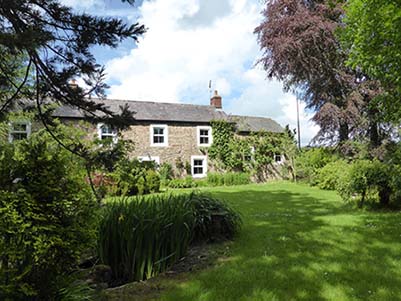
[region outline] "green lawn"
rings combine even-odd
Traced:
[[[161,299],[179,301],[209,300],[213,301],[254,300],[401,300],[401,213],[371,212],[348,209],[334,192],[323,191],[303,185],[281,182],[263,185],[251,185],[228,188],[216,188],[209,190],[216,196],[226,199],[243,215],[244,223],[242,232],[236,240],[231,244],[228,258],[220,261],[212,268],[189,275],[186,280],[173,282],[171,288],[163,293]]]

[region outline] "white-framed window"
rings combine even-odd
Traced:
[[[198,146],[202,146],[206,147],[211,146],[212,142],[212,128],[209,126],[197,126],[197,136]]]
[[[101,123],[100,122],[97,126],[98,132],[98,138],[101,140],[111,139],[113,143],[117,143],[118,140],[117,131],[113,126],[107,124]]]
[[[168,126],[166,125],[151,125],[150,128],[150,145],[153,146],[159,146],[163,147],[168,146]]]
[[[274,157],[274,162],[280,164],[284,162],[283,160],[283,156],[280,154],[275,154]]]
[[[15,121],[10,123],[9,142],[12,142],[17,140],[21,140],[25,139],[29,137],[31,133],[31,123],[28,121]]]
[[[139,156],[137,157],[140,162],[148,162],[153,161],[158,165],[160,165],[160,157],[158,156],[153,156],[147,155],[149,156]]]
[[[251,146],[249,152],[250,153],[245,154],[244,159],[245,161],[250,162],[254,160],[255,154],[255,147],[253,146]]]
[[[191,156],[191,166],[192,176],[195,178],[201,178],[206,176],[207,174],[207,157],[205,156]]]

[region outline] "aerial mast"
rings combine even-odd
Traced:
[[[299,106],[299,100],[298,96],[296,96],[296,100],[297,116],[297,127],[298,143],[298,148],[301,149],[301,140],[300,127],[300,123]]]

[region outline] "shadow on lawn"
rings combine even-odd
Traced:
[[[296,193],[285,190],[262,191],[250,190],[237,192],[229,191],[215,194],[227,199],[243,214],[244,226],[241,234],[233,245],[230,259],[212,269],[197,275],[194,280],[174,289],[168,296],[167,300],[351,300],[401,300],[401,273],[400,214],[370,213],[347,209],[338,202],[326,199],[329,193],[324,192],[321,198],[308,193]]]

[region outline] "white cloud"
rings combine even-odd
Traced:
[[[289,125],[291,129],[297,129],[297,122],[296,99],[294,95],[282,93],[282,86],[279,82],[267,80],[264,71],[259,68],[252,68],[244,73],[243,79],[245,87],[239,97],[232,100],[226,108],[227,111],[233,114],[239,114],[259,116],[272,118],[283,126]],[[310,120],[313,115],[305,110],[305,103],[299,103],[300,116],[301,140],[302,145],[307,145],[312,138],[317,134],[319,127]]]
[[[208,105],[209,99],[208,81],[213,80],[213,88],[218,89],[223,98],[223,106],[226,111],[238,114],[272,117],[283,125],[288,124],[295,128],[294,117],[295,99],[292,95],[284,94],[280,83],[266,80],[264,71],[252,66],[261,55],[253,31],[260,21],[261,3],[251,0],[153,0],[144,2],[139,8],[140,22],[149,28],[137,47],[131,50],[127,55],[110,60],[107,64],[108,81],[112,83],[109,97],[142,100],[170,102],[188,102]],[[301,122],[304,143],[316,133],[316,126],[307,121],[311,116],[303,112]]]
[[[75,9],[80,9],[78,10],[87,9],[99,8],[104,6],[104,2],[101,0],[61,0],[60,2],[64,5],[71,7]]]
[[[179,22],[182,18],[186,17],[186,23],[190,22],[189,16],[195,15],[199,8],[198,1],[168,0],[159,0],[150,2],[145,2],[141,8],[142,18],[140,22],[146,24],[149,30],[141,41],[138,48],[132,50],[130,54],[124,57],[112,60],[108,65],[107,70],[111,80],[115,80],[121,83],[111,87],[111,95],[116,97],[131,98],[157,98],[161,101],[185,99],[188,91],[204,91],[203,95],[197,96],[207,98],[207,84],[210,78],[218,89],[222,88],[223,92],[228,94],[232,91],[230,87],[233,77],[238,79],[243,71],[243,66],[246,61],[253,58],[254,37],[251,33],[253,27],[246,26],[254,23],[256,7],[254,6],[245,13],[229,15],[214,22],[211,26],[191,28],[180,27]],[[164,91],[160,87],[168,87],[168,91]]]
[[[305,109],[305,103],[299,103],[300,124],[301,142],[302,145],[307,145],[315,136],[319,130],[319,126],[310,120],[314,114],[308,113]],[[288,124],[290,127],[290,129],[297,129],[297,120],[296,99],[294,95],[287,95],[284,97],[279,99],[279,103],[281,104],[284,114],[278,117],[277,121],[283,124]]]

